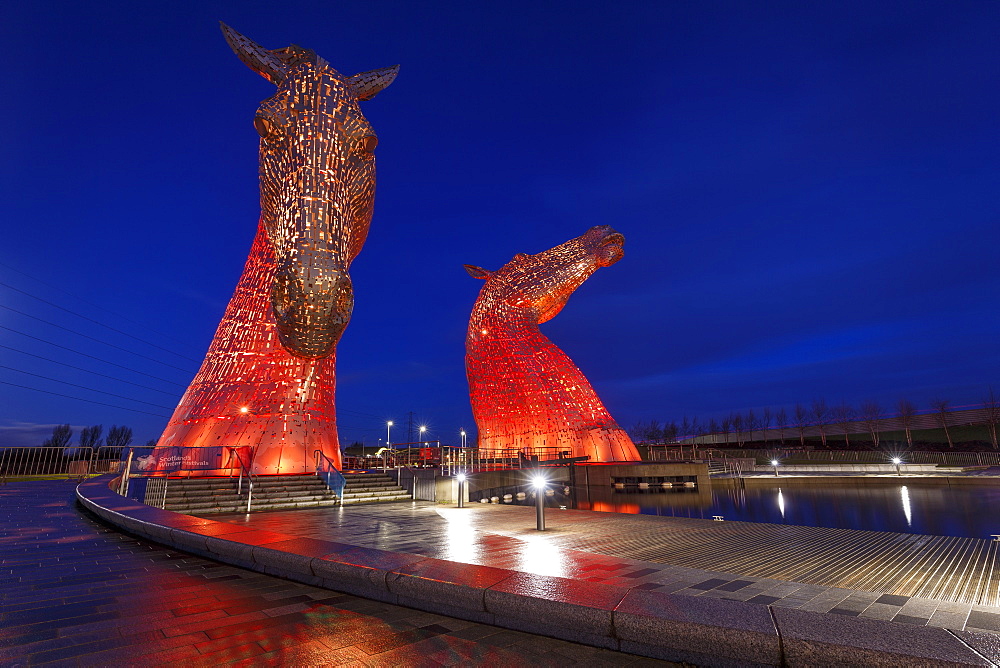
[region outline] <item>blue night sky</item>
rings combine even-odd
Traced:
[[[245,261],[258,216],[256,107],[274,88],[240,62],[220,35],[219,19],[270,49],[296,43],[315,50],[346,75],[400,63],[400,77],[363,109],[379,136],[376,213],[366,247],[351,268],[358,303],[338,351],[338,405],[342,441],[384,439],[384,419],[401,424],[411,410],[433,438],[456,443],[459,427],[473,429],[463,365],[465,326],[481,283],[466,276],[464,262],[495,270],[518,252],[536,253],[606,223],[626,235],[624,260],[595,274],[542,330],[577,362],[622,425],[802,403],[876,400],[889,407],[904,396],[923,407],[936,396],[958,405],[977,403],[991,383],[1000,390],[997,248],[1000,240],[1000,3],[944,0],[937,2],[206,2],[9,2],[0,19],[6,64],[0,140],[0,445],[39,444],[54,423],[132,425],[139,443],[158,435],[202,359]]]

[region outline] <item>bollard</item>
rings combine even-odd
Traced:
[[[545,521],[544,510],[546,479],[540,475],[534,478],[533,482],[536,494],[536,529],[540,531],[545,531]]]

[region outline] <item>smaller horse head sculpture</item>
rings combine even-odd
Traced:
[[[372,216],[375,180],[374,151],[378,139],[360,109],[359,101],[369,100],[394,80],[399,66],[347,76],[342,75],[314,52],[295,45],[269,51],[222,23],[226,41],[245,64],[277,87],[276,94],[261,103],[253,123],[259,135],[261,220],[274,254],[276,265],[271,291],[271,303],[281,344],[288,352],[308,360],[330,356],[350,320],[354,297],[348,267],[364,245]]]
[[[470,265],[464,267],[472,277],[487,280],[484,295],[488,292],[493,307],[523,313],[536,323],[543,323],[556,316],[562,309],[574,291],[599,268],[612,265],[623,257],[624,237],[609,226],[594,226],[581,236],[534,255],[519,253],[508,263],[495,272]]]

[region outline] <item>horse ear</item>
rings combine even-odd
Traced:
[[[250,68],[277,86],[285,79],[285,66],[281,59],[255,42],[234,30],[224,23],[220,22],[221,29],[227,42],[237,56]]]
[[[372,99],[382,90],[392,83],[399,71],[399,65],[391,67],[378,69],[366,72],[356,74],[349,79],[349,81],[356,91],[358,99],[362,101],[366,101]]]
[[[488,279],[494,272],[472,265],[463,265],[471,277],[484,280]]]

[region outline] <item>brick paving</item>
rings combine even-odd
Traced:
[[[1000,632],[1000,606],[975,602],[984,595],[995,601],[999,583],[993,569],[997,544],[991,541],[852,530],[549,509],[546,533],[536,532],[533,507],[477,503],[463,509],[425,502],[400,503],[237,515],[211,515],[214,519],[297,535],[460,562],[692,596],[737,600],[760,604],[960,630]]]
[[[623,666],[672,665],[664,662],[437,615],[308,586],[207,560],[122,534],[102,524],[76,505],[72,482],[10,483],[0,487],[0,666],[67,665],[115,665],[148,666],[175,663],[186,665],[511,666],[619,665]],[[372,529],[379,535],[387,528],[376,520]],[[418,540],[411,531],[404,540]]]

